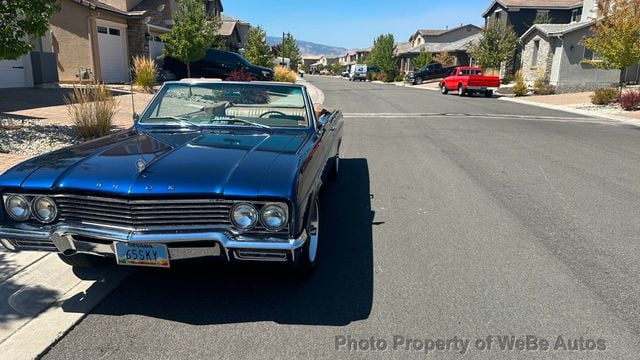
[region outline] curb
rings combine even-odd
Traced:
[[[497,99],[499,100],[506,101],[548,109],[566,112],[585,116],[610,120],[629,125],[640,127],[640,119],[637,120],[628,118],[623,116],[619,116],[612,114],[595,113],[590,111],[582,110],[560,105],[556,105],[546,104],[524,100],[518,99],[515,97],[508,97],[502,96]]]
[[[318,88],[314,85],[302,78],[297,78],[295,83],[299,83],[302,84],[306,87],[309,92],[311,99],[314,104],[324,104],[325,98],[324,92]]]

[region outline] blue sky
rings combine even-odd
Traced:
[[[430,0],[323,0],[319,1],[299,0],[223,0],[224,14],[244,20],[254,25],[261,25],[270,36],[281,36],[282,32],[291,32],[296,39],[309,41],[322,44],[347,48],[358,48],[370,46],[376,36],[385,33],[393,33],[397,41],[405,41],[419,28],[441,28],[458,26],[463,23],[483,24],[481,14],[490,4],[491,0],[460,0],[452,1]]]

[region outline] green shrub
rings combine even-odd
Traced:
[[[399,82],[403,82],[405,78],[405,72],[401,72],[395,77],[394,81]]]
[[[517,96],[523,96],[527,94],[528,90],[527,86],[524,82],[524,76],[522,70],[520,70],[516,73],[515,78],[515,84],[512,89],[514,94]]]
[[[613,88],[600,88],[595,91],[593,95],[591,95],[591,100],[592,104],[597,105],[607,105],[612,103],[616,101],[620,94],[618,90]]]
[[[367,75],[367,80],[372,81],[377,80],[379,74],[376,72],[369,72]]]
[[[640,90],[628,90],[623,92],[618,99],[618,102],[623,109],[627,111],[633,111],[640,107]]]
[[[534,83],[534,87],[533,92],[536,95],[548,95],[555,94],[555,88],[554,86],[547,83],[544,79],[545,78],[537,78]]]
[[[134,84],[142,88],[145,92],[152,93],[156,84],[156,79],[158,74],[158,70],[154,60],[146,57],[140,56],[135,56],[133,59],[133,70],[135,77]]]
[[[274,81],[279,82],[286,82],[295,83],[296,81],[296,73],[292,70],[279,66],[274,69]]]
[[[110,133],[112,125],[112,119],[117,109],[118,102],[112,95],[110,90],[103,84],[96,84],[90,83],[85,85],[74,86],[72,93],[65,98],[67,112],[74,122],[77,136],[84,139],[90,139],[104,136]]]
[[[505,85],[510,84],[515,81],[515,75],[511,74],[507,74],[509,75],[505,75],[505,77],[501,79],[501,83]]]

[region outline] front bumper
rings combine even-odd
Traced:
[[[88,254],[106,257],[115,257],[115,243],[119,242],[141,244],[165,244],[168,248],[170,260],[192,259],[213,256],[223,257],[227,260],[280,262],[293,261],[299,248],[303,246],[309,236],[304,231],[299,238],[254,238],[249,235],[235,234],[222,230],[211,230],[159,232],[147,231],[143,232],[121,229],[82,225],[57,225],[37,227],[24,224],[17,224],[12,226],[0,226],[0,243],[9,250],[14,251],[30,250],[59,252],[66,255]]]

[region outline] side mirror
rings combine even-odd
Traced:
[[[139,118],[139,114],[134,112],[132,118],[134,122],[138,122]]]
[[[326,113],[319,117],[318,121],[321,127],[323,127],[330,119],[331,115],[330,113]]]

